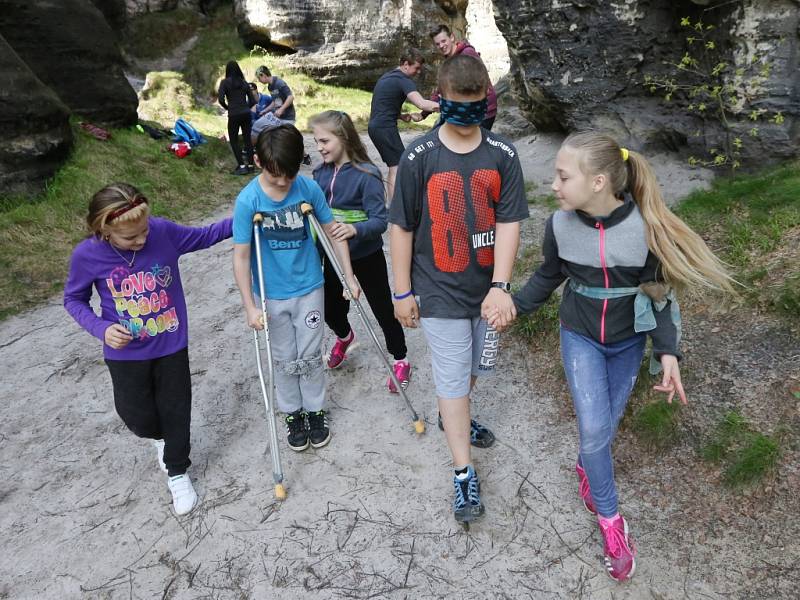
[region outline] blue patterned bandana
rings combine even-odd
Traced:
[[[488,100],[485,98],[479,101],[463,102],[448,100],[440,96],[439,102],[441,117],[447,122],[459,126],[469,126],[480,124],[485,118],[488,106]]]

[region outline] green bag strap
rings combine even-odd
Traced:
[[[366,212],[362,210],[348,209],[331,208],[334,219],[339,222],[351,224],[366,221],[368,220],[368,216]]]

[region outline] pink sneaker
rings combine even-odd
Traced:
[[[337,337],[336,342],[330,353],[327,363],[328,368],[332,369],[337,368],[343,363],[346,357],[346,352],[348,348],[353,342],[355,338],[354,331],[351,329],[350,335],[347,339],[343,340]]]
[[[597,514],[596,508],[595,508],[591,494],[588,478],[582,466],[576,463],[575,469],[579,479],[579,494],[583,501],[584,506],[587,511],[593,514]]]
[[[404,391],[407,388],[409,384],[411,373],[411,366],[407,360],[402,360],[394,364],[393,369],[395,376],[400,383]],[[399,393],[391,377],[387,378],[387,386],[390,393]]]
[[[619,514],[614,520],[598,519],[604,540],[604,561],[609,576],[616,581],[620,582],[630,579],[634,574],[636,549],[633,541],[629,534],[628,524]]]

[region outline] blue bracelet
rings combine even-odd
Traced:
[[[412,289],[407,292],[403,294],[398,295],[393,293],[393,298],[396,300],[401,300],[413,295],[414,294],[414,290]]]

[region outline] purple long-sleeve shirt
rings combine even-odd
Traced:
[[[118,322],[129,330],[134,338],[127,346],[117,351],[104,343],[104,357],[113,360],[146,360],[167,356],[188,346],[188,326],[186,305],[179,272],[178,261],[181,255],[209,247],[232,236],[232,219],[228,218],[213,224],[201,227],[186,227],[161,218],[149,217],[149,230],[144,247],[137,252],[132,266],[127,263],[133,256],[133,251],[115,251],[109,242],[93,236],[79,243],[74,249],[64,292],[64,306],[80,326],[103,342],[106,328]],[[100,297],[101,315],[97,315],[89,304],[93,285]]]

